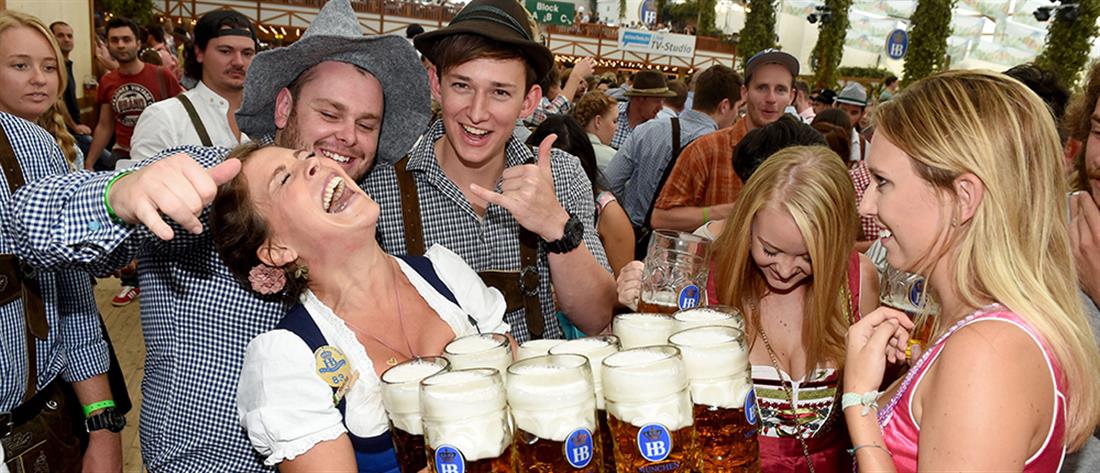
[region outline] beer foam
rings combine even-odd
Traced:
[[[549,354],[575,354],[582,355],[588,358],[594,384],[594,390],[596,399],[597,409],[601,410],[605,409],[602,378],[603,360],[608,356],[618,351],[618,347],[604,339],[593,337],[572,340],[564,342],[551,349]]]
[[[586,376],[589,371],[534,364],[513,367],[507,383],[507,397],[516,428],[544,439],[563,442],[572,431],[582,427],[594,432],[596,428],[596,406],[592,381]]]
[[[565,340],[555,339],[538,339],[534,340],[529,340],[520,345],[517,351],[516,357],[516,361],[518,361],[548,354],[550,349],[562,343]]]
[[[639,427],[651,422],[658,422],[673,430],[692,425],[692,404],[688,389],[688,381],[683,361],[679,358],[657,349],[663,347],[649,347],[623,351],[610,355],[604,360],[603,381],[607,412],[620,420]]]
[[[445,348],[445,352],[451,354],[467,354],[476,353],[489,350],[499,345],[499,341],[479,335],[475,335],[458,338],[449,343]]]
[[[485,376],[485,370],[460,370],[440,373],[425,379],[420,390],[420,402],[423,420],[424,435],[429,446],[434,449],[444,444],[449,444],[458,448],[469,461],[496,457],[510,444],[511,440],[505,396],[498,377]]]
[[[412,361],[392,367],[383,373],[382,377],[383,381],[381,391],[383,404],[389,416],[395,427],[405,432],[415,435],[422,435],[422,430],[419,399],[419,381],[441,371],[445,368],[438,364],[425,361]]]
[[[725,408],[743,408],[745,397],[752,388],[748,349],[744,344],[739,332],[729,328],[714,326],[706,326],[679,332],[670,337],[670,342],[680,348],[691,387],[693,403],[704,405]]]
[[[679,331],[700,326],[709,325],[719,325],[728,326],[744,330],[743,319],[738,315],[731,314],[727,312],[704,307],[700,308],[688,309],[674,314],[674,319],[676,322],[676,330]]]
[[[624,349],[628,349],[646,346],[667,344],[667,339],[673,333],[674,323],[672,317],[663,314],[643,313],[629,313],[616,316],[613,323],[613,333],[619,338]]]

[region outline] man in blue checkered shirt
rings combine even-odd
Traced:
[[[383,249],[391,253],[414,253],[439,243],[458,254],[490,284],[500,288],[510,302],[505,317],[517,341],[564,336],[555,310],[560,308],[570,322],[585,333],[597,333],[608,325],[615,300],[614,283],[596,230],[592,188],[577,158],[543,143],[536,157],[531,148],[513,138],[513,122],[537,107],[542,95],[537,82],[554,63],[551,52],[535,39],[523,7],[512,0],[473,0],[445,28],[416,36],[414,42],[418,50],[435,65],[429,73],[433,93],[440,98],[442,119],[432,126],[406,159],[394,165],[381,165],[370,174],[364,189],[381,204],[380,229]],[[510,274],[496,285],[484,273],[493,270]],[[521,247],[534,248],[527,263]],[[413,235],[419,225],[421,235]]]
[[[98,415],[105,410],[101,401],[112,400],[106,374],[109,366],[108,349],[101,330],[100,319],[88,275],[72,270],[62,270],[54,272],[40,272],[36,278],[44,308],[48,330],[35,340],[33,372],[28,364],[28,337],[33,337],[26,328],[25,304],[30,304],[27,293],[0,304],[0,346],[3,354],[0,358],[0,438],[9,454],[20,454],[26,446],[32,448],[24,457],[4,459],[4,451],[0,449],[0,471],[6,461],[14,461],[36,471],[38,465],[52,465],[56,458],[38,458],[45,453],[26,444],[26,433],[20,430],[25,421],[19,411],[36,417],[56,395],[60,378],[71,383],[81,403],[94,408],[89,414]],[[19,165],[13,172],[21,173],[26,181],[68,172],[67,164],[55,142],[44,130],[27,121],[5,113],[0,113],[0,126]],[[97,429],[89,434],[89,443],[83,466],[86,471],[119,471],[121,467],[121,438],[119,433],[106,429]],[[0,254],[17,254],[18,240],[9,233],[0,234]],[[6,270],[0,278],[0,291],[15,288],[17,283]],[[9,185],[0,184],[0,201],[9,201]],[[32,399],[24,399],[32,372],[35,378]],[[8,214],[0,216],[5,228],[10,227]],[[66,406],[78,410],[80,406]]]
[[[139,255],[139,274],[143,288],[142,321],[147,348],[141,417],[141,449],[145,466],[153,472],[242,472],[266,470],[238,421],[236,402],[237,381],[248,342],[256,335],[272,329],[288,309],[281,303],[260,298],[240,285],[219,258],[205,229],[205,207],[213,198],[217,185],[232,178],[241,169],[238,160],[222,162],[227,149],[188,146],[165,151],[141,164],[135,173],[84,173],[43,180],[28,185],[12,200],[12,226],[20,252],[37,265],[51,268],[80,262],[104,273]],[[376,159],[394,161],[404,155],[426,125],[431,110],[425,72],[410,44],[398,36],[364,37],[348,0],[334,0],[325,5],[301,39],[291,46],[257,54],[247,76],[242,107],[236,114],[241,131],[253,137],[272,137],[279,146],[308,150],[341,163],[350,176],[361,179]]]

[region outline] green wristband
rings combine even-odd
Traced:
[[[83,406],[84,415],[86,419],[91,412],[102,409],[110,408],[114,408],[116,406],[114,401],[108,399]]]
[[[703,224],[705,224],[709,222],[709,207],[703,207],[702,211],[703,219]]]
[[[117,181],[133,172],[133,170],[126,170],[110,178],[105,187],[103,195],[103,203],[109,217],[112,221],[121,225],[125,225],[127,223],[118,217],[114,210],[109,203],[108,195],[110,190]]]

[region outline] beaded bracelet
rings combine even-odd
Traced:
[[[891,452],[883,446],[876,444],[861,444],[863,445],[858,445],[848,450],[850,455],[855,456],[856,452],[860,449],[865,448],[877,448],[885,452],[891,457],[893,456]]]

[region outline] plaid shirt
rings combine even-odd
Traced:
[[[439,243],[457,254],[476,271],[495,270],[516,271],[520,269],[519,242],[519,225],[507,210],[490,204],[483,217],[477,215],[462,191],[444,173],[437,161],[434,144],[445,135],[442,121],[436,121],[409,154],[407,169],[415,179],[420,203],[425,249]],[[562,206],[584,223],[584,242],[599,264],[610,272],[605,253],[595,228],[589,223],[595,221],[591,184],[580,166],[578,159],[555,148],[551,155],[555,193]],[[379,222],[380,236],[384,250],[392,254],[406,253],[401,199],[394,164],[379,163],[367,178],[363,189],[382,207]],[[562,330],[556,318],[549,263],[546,252],[541,246],[538,252],[539,296],[545,322],[544,338],[562,338]],[[505,147],[506,167],[518,166],[537,159],[531,149],[512,137]],[[522,309],[505,313],[505,320],[511,327],[513,337],[520,343],[530,339]],[[495,190],[500,192],[499,181]]]
[[[558,114],[567,114],[572,108],[567,98],[563,95],[559,94],[555,99],[551,100],[544,96],[541,98],[539,106],[534,110],[531,116],[526,119],[526,124],[532,127],[536,127],[542,123],[549,115]]]
[[[655,208],[664,209],[679,207],[705,207],[734,202],[739,194],[743,183],[733,169],[732,160],[734,147],[748,132],[748,120],[743,118],[732,126],[704,136],[686,146],[670,174],[655,204]]]
[[[289,308],[283,304],[263,300],[241,286],[223,264],[206,232],[196,236],[173,224],[174,238],[168,242],[159,240],[143,226],[132,227],[115,224],[109,218],[102,203],[105,185],[115,173],[79,173],[41,179],[22,188],[13,198],[14,232],[23,237],[19,247],[37,266],[54,267],[79,262],[101,273],[120,267],[137,255],[139,259],[139,276],[142,289],[141,320],[147,351],[145,363],[140,424],[142,460],[151,472],[235,472],[272,471],[262,465],[239,422],[236,401],[237,384],[247,344],[257,335],[272,329]],[[189,146],[168,150],[142,163],[140,167],[183,150],[207,168],[219,163],[229,150]],[[208,210],[199,217],[205,222]]]
[[[59,375],[68,382],[81,381],[107,371],[109,363],[107,348],[100,327],[100,316],[87,274],[70,270],[59,270],[54,272],[40,272],[38,278],[49,328],[46,340],[36,340],[37,376],[36,388],[44,388]],[[0,359],[0,411],[9,411],[20,404],[26,388],[28,366],[27,362],[25,322],[22,298],[0,306],[0,345],[3,355]],[[42,129],[28,122],[5,113],[0,113],[0,123],[11,144],[26,181],[67,173],[67,165],[54,140]],[[0,204],[4,205],[0,218],[5,230],[0,235],[0,254],[20,254],[18,240],[14,233],[9,205],[11,198],[5,178],[0,188]]]
[[[642,226],[651,205],[657,196],[661,177],[673,158],[671,118],[651,120],[638,126],[618,151],[604,173],[609,189],[618,196],[632,223],[636,226]],[[694,110],[686,110],[679,116],[681,150],[700,137],[717,130],[717,125],[713,119],[705,114]]]
[[[634,129],[630,127],[628,115],[629,101],[625,101],[617,103],[618,111],[618,120],[615,132],[612,138],[610,145],[612,148],[619,149]]]
[[[861,160],[851,167],[848,172],[855,188],[856,198],[856,206],[860,204],[865,193],[870,184],[871,177],[866,162]],[[858,241],[868,241],[878,239],[880,231],[884,229],[879,225],[874,217],[864,216],[860,215],[860,229]]]

